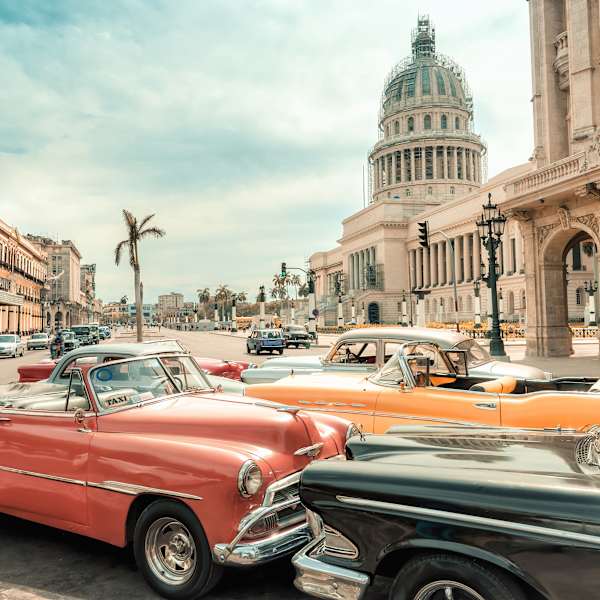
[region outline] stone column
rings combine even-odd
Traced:
[[[467,234],[464,238],[463,246],[464,250],[464,281],[468,281],[472,280],[473,276],[472,254],[469,249],[472,248],[473,238],[473,234]]]
[[[442,174],[443,179],[449,179],[448,166],[448,148],[445,144],[443,147],[443,158],[442,156],[443,168],[442,166],[443,176]]]
[[[391,156],[392,159],[391,164],[392,167],[389,179],[389,184],[393,185],[394,184],[396,183],[396,163],[397,165],[396,156],[396,152],[394,151]]]
[[[444,284],[445,272],[445,262],[443,253],[445,242],[439,242],[437,245],[438,272],[438,286],[442,286]]]
[[[404,150],[400,150],[400,182],[404,183],[405,179],[405,161]]]
[[[421,150],[421,177],[422,181],[426,181],[426,147],[422,147]]]
[[[416,287],[417,283],[416,282],[416,250],[409,250],[410,261],[409,265],[410,273],[410,281],[411,287]]]
[[[450,247],[450,241],[447,241],[445,250],[446,256],[446,278],[445,283],[448,284],[452,283],[452,262],[451,264],[452,256],[452,251]]]
[[[422,248],[418,248],[416,251],[416,284],[418,288],[423,288],[423,259]]]
[[[458,179],[458,167],[457,158],[458,154],[456,145],[453,148],[452,146],[453,160],[452,179]]]
[[[473,234],[473,269],[474,267],[473,276],[474,279],[480,279],[481,275],[481,245],[478,231]]]
[[[360,251],[359,254],[359,283],[358,285],[359,289],[363,287],[364,267],[364,251]]]
[[[435,144],[433,147],[433,180],[437,180],[438,176],[437,169],[437,147]]]
[[[376,260],[375,247],[371,247],[370,249],[371,255],[371,264],[374,265],[376,264]]]
[[[430,253],[429,248],[423,248],[423,283],[424,287],[430,287],[431,283],[430,258]]]
[[[415,181],[416,180],[415,175],[415,150],[414,148],[410,148],[410,174],[411,176],[409,180],[411,181]]]
[[[439,284],[438,276],[438,245],[434,243],[431,247],[430,255],[431,269],[431,285],[434,286]]]
[[[462,276],[460,268],[460,260],[462,248],[462,236],[456,236],[454,239],[454,247],[455,253],[454,260],[456,280],[458,283],[462,281]]]

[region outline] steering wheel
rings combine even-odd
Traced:
[[[351,351],[347,350],[345,354],[345,358],[344,362],[348,363],[349,361],[350,363],[350,359],[354,359],[354,360],[358,361],[359,357]]]

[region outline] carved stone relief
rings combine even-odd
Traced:
[[[561,206],[557,208],[557,212],[559,219],[560,225],[563,230],[566,230],[570,228],[570,211],[565,207]]]

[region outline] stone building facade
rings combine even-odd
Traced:
[[[28,333],[42,330],[43,326],[42,305],[47,269],[47,255],[32,244],[15,229],[0,220],[0,333]]]
[[[427,18],[420,18],[412,39],[412,55],[394,68],[385,83],[378,125],[379,140],[371,151],[370,205],[342,221],[343,234],[334,250],[314,253],[310,264],[316,275],[316,289],[321,323],[335,324],[339,289],[342,294],[345,320],[350,321],[353,304],[358,321],[398,323],[402,320],[402,301],[406,298],[407,312],[415,318],[415,289],[425,290],[425,320],[430,321],[473,320],[475,286],[488,263],[477,234],[476,221],[489,194],[509,218],[498,254],[500,266],[501,313],[504,319],[526,324],[528,354],[543,356],[569,355],[572,347],[569,321],[584,321],[590,317],[585,288],[599,279],[596,252],[600,238],[600,77],[597,64],[600,53],[599,0],[530,0],[535,150],[530,161],[499,174],[487,181],[485,162],[486,145],[473,130],[473,103],[463,71],[448,58],[435,53],[435,33]],[[427,221],[430,229],[430,248],[419,247],[417,223]],[[458,316],[453,307],[452,266],[456,273],[459,301]],[[483,318],[488,311],[487,287],[481,285]],[[454,266],[451,261],[450,242],[455,250]]]

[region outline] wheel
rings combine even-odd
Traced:
[[[251,354],[251,349],[249,345],[247,343],[247,354]]]
[[[222,574],[222,568],[213,562],[207,539],[202,527],[193,513],[186,506],[167,500],[160,500],[151,504],[142,512],[135,526],[133,546],[136,563],[140,571],[150,586],[161,596],[175,600],[191,600],[207,594],[218,582]]]
[[[255,348],[255,354],[257,355],[261,353],[261,348],[257,345]]]
[[[283,349],[278,349],[278,352],[281,356],[283,353]]]
[[[500,570],[480,563],[474,560],[448,554],[438,554],[418,557],[409,561],[400,571],[395,579],[390,591],[389,600],[395,600],[526,600],[522,591],[512,579]]]

